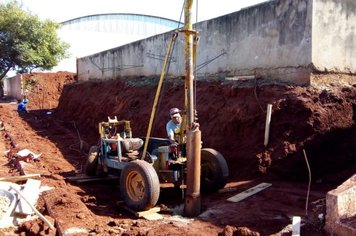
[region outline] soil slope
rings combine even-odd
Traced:
[[[304,159],[301,153],[303,148],[311,154],[310,159],[315,161],[313,168],[318,169],[319,161],[325,162],[333,159],[331,152],[335,152],[339,156],[356,151],[351,144],[347,150],[340,149],[339,144],[327,145],[329,143],[339,143],[345,136],[345,142],[355,142],[354,134],[355,111],[355,87],[332,87],[322,90],[315,88],[279,86],[275,85],[256,85],[247,87],[246,84],[229,83],[224,81],[206,82],[199,81],[196,86],[196,105],[198,113],[198,119],[202,133],[203,147],[211,147],[221,152],[228,162],[233,178],[246,178],[246,175],[258,173],[258,165],[262,159],[268,163],[285,159],[293,160]],[[137,80],[120,81],[90,82],[68,85],[64,88],[56,114],[58,118],[68,121],[74,121],[83,132],[83,139],[89,144],[94,145],[98,139],[97,128],[98,122],[107,120],[107,116],[115,116],[119,119],[131,120],[134,136],[145,138],[156,89],[156,82]],[[178,82],[168,82],[164,86],[158,106],[152,136],[165,138],[165,125],[169,118],[167,113],[171,107],[183,108],[183,85]],[[267,103],[272,105],[272,117],[269,141],[267,148],[263,147]],[[345,157],[349,162],[351,157]],[[328,150],[324,151],[327,146]]]
[[[90,146],[98,142],[97,124],[111,116],[131,121],[134,137],[145,137],[156,88],[157,81],[153,79],[139,79],[104,81],[77,82],[73,74],[61,72],[56,74],[37,74],[28,76],[29,113],[19,116],[16,111],[16,104],[10,104],[4,99],[0,106],[0,119],[5,125],[1,142],[6,149],[16,150],[26,148],[42,154],[41,161],[27,163],[32,167],[32,173],[41,173],[41,183],[56,187],[42,196],[37,207],[42,213],[55,220],[57,230],[76,227],[87,231],[75,235],[169,235],[257,235],[290,235],[291,216],[299,215],[303,217],[302,235],[324,235],[323,222],[318,216],[325,213],[325,195],[327,191],[337,186],[356,172],[356,142],[355,117],[356,99],[355,86],[326,86],[322,89],[276,85],[267,85],[261,80],[246,83],[221,81],[205,82],[199,81],[196,86],[196,103],[204,147],[211,147],[221,152],[226,159],[230,169],[230,180],[223,191],[202,197],[203,214],[194,219],[178,219],[170,210],[182,204],[181,193],[166,189],[162,190],[159,204],[164,210],[165,220],[153,222],[136,218],[115,204],[120,200],[118,184],[116,180],[87,184],[78,184],[68,181],[67,177],[74,176],[80,172]],[[168,119],[167,113],[171,107],[183,108],[183,81],[171,80],[164,84],[153,129],[153,136],[165,137],[165,124]],[[226,199],[262,182],[272,183],[271,187],[239,203],[229,203]],[[24,224],[16,230],[24,235],[54,235],[41,221],[37,220]],[[309,214],[305,215],[305,202],[308,176],[303,149],[305,150],[311,167],[313,181],[309,198]],[[273,110],[268,147],[263,146],[267,104],[272,104]],[[18,175],[17,169],[12,166],[8,155],[2,159],[1,176]]]

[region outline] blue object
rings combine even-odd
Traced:
[[[27,112],[26,105],[27,101],[26,103],[23,101],[19,103],[17,109],[18,112],[20,113]]]

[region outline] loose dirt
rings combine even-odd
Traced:
[[[221,152],[227,161],[230,169],[230,178],[225,188],[216,193],[202,196],[202,214],[195,218],[185,218],[176,213],[181,212],[183,201],[181,191],[172,189],[162,189],[158,205],[162,208],[163,220],[153,221],[138,219],[122,207],[117,179],[79,184],[68,179],[81,173],[89,147],[98,143],[98,122],[107,120],[108,116],[130,120],[135,137],[145,137],[156,89],[157,79],[139,78],[105,81],[77,82],[74,74],[63,72],[53,73],[38,73],[25,76],[27,93],[30,101],[28,105],[29,113],[20,115],[16,112],[17,104],[6,98],[0,103],[0,121],[4,122],[5,128],[2,132],[0,145],[1,157],[0,176],[15,176],[21,174],[3,151],[10,149],[12,153],[25,148],[37,153],[42,153],[40,160],[27,162],[27,172],[41,174],[41,183],[55,188],[42,194],[37,204],[39,211],[55,222],[57,233],[64,232],[68,235],[291,235],[291,220],[293,216],[302,216],[301,235],[328,235],[323,231],[325,212],[325,195],[356,172],[356,134],[355,123],[356,85],[329,83],[330,79],[324,79],[321,87],[302,87],[266,84],[263,80],[247,82],[229,82],[222,80],[206,82],[198,81],[196,85],[196,104],[204,147],[211,147]],[[170,79],[164,84],[151,136],[165,137],[165,124],[168,119],[168,112],[171,107],[183,107],[183,82],[176,79]],[[55,235],[53,231],[39,219],[22,224],[14,230],[16,235]],[[229,203],[226,199],[263,182],[271,183],[272,186],[238,203]],[[267,104],[272,104],[272,118],[268,147],[263,147]],[[307,197],[308,179],[307,159],[311,169],[312,181],[310,193]]]

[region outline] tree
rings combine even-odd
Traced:
[[[0,80],[2,80],[11,69],[19,73],[31,72],[32,70],[36,68],[44,70],[50,70],[55,66],[63,59],[68,57],[67,52],[69,45],[61,40],[58,36],[56,31],[60,26],[59,24],[50,20],[41,21],[38,16],[22,10],[16,1],[11,1],[5,4],[0,3]]]

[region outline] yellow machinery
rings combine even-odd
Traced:
[[[195,216],[200,214],[201,208],[201,199],[200,195],[201,189],[205,192],[216,191],[224,187],[229,173],[227,164],[223,156],[215,150],[210,148],[201,148],[201,132],[197,121],[195,106],[195,96],[193,87],[195,55],[197,32],[192,29],[191,16],[192,0],[185,0],[185,27],[174,33],[169,44],[152,109],[145,142],[138,138],[133,138],[129,121],[119,121],[109,118],[107,122],[100,122],[99,127],[100,141],[98,146],[91,147],[86,163],[85,170],[88,175],[94,175],[100,172],[108,173],[113,171],[120,175],[120,189],[122,197],[127,206],[135,210],[146,210],[152,208],[158,201],[160,190],[160,184],[169,183],[182,188],[186,187],[184,212],[186,216]],[[178,33],[185,33],[185,45],[184,49],[185,57],[185,95],[183,121],[181,125],[182,130],[179,145],[171,145],[168,139],[150,137],[159,98],[170,54]],[[184,134],[186,142],[182,144]]]

